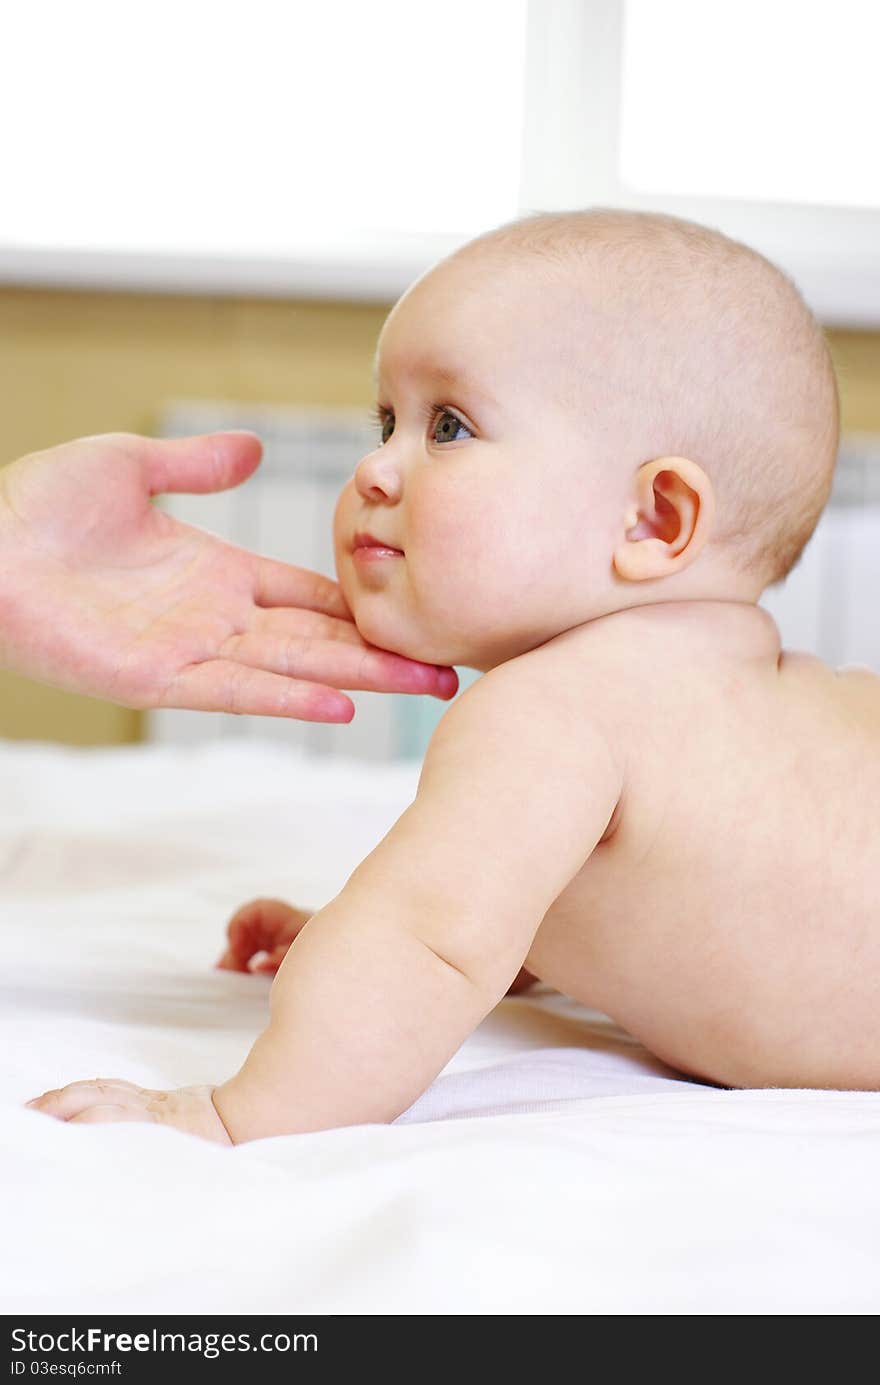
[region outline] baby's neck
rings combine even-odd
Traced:
[[[730,599],[707,598],[674,600],[629,606],[603,613],[560,631],[541,643],[549,643],[577,637],[579,632],[600,631],[609,633],[631,647],[634,641],[659,640],[661,644],[686,643],[691,651],[697,650],[702,658],[717,658],[721,661],[757,660],[778,667],[781,650],[780,633],[771,615],[753,601]],[[503,659],[488,660],[483,664],[468,664],[482,673],[536,646],[528,646],[510,653]]]
[[[613,629],[627,639],[639,638],[650,632],[669,631],[669,637],[697,643],[707,654],[715,653],[720,657],[765,659],[777,662],[781,649],[780,633],[772,616],[752,600],[694,599],[651,603],[629,607],[603,615],[585,624],[591,627]]]

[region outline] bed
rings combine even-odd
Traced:
[[[629,1314],[872,1314],[880,1310],[880,1094],[769,1090],[727,1091],[695,1083],[668,1069],[606,1019],[542,987],[502,1002],[416,1104],[394,1123],[265,1140],[228,1150],[146,1125],[64,1126],[21,1106],[33,1094],[78,1078],[109,1074],[160,1087],[219,1080],[236,1068],[265,1020],[268,980],[213,970],[227,917],[239,903],[263,893],[318,907],[334,895],[415,794],[417,761],[375,765],[340,759],[318,761],[295,749],[251,740],[188,747],[150,746],[88,751],[0,742],[0,915],[3,945],[3,1307],[10,1313]]]

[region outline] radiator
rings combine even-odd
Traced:
[[[239,489],[214,495],[164,497],[162,505],[178,518],[260,553],[334,576],[331,524],[338,493],[359,459],[376,443],[376,431],[363,411],[175,400],[163,410],[156,432],[161,436],[186,436],[228,428],[248,428],[258,433],[264,442],[264,459],[257,473]],[[880,436],[849,436],[843,442],[831,501],[799,563],[783,584],[767,590],[760,602],[777,620],[785,647],[815,653],[831,665],[862,664],[880,671],[880,622],[876,610],[880,593]],[[217,738],[256,736],[282,740],[312,756],[342,756],[374,761],[421,756],[446,705],[432,698],[353,692],[356,714],[352,724],[335,726],[276,719],[163,710],[148,713],[148,738],[164,742],[193,742]],[[473,670],[458,670],[463,687],[479,676]]]

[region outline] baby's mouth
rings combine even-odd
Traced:
[[[396,548],[369,534],[363,533],[356,533],[353,542],[353,556],[365,559],[378,559],[383,557],[390,558],[404,556],[403,550]]]

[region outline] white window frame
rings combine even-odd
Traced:
[[[361,238],[357,251],[317,246],[295,258],[259,258],[102,251],[18,249],[0,247],[0,283],[87,289],[160,292],[193,295],[256,296],[377,302],[393,301],[427,269],[462,243],[462,237],[424,234]]]
[[[531,0],[528,19],[526,111],[521,202],[524,212],[602,206],[661,212],[710,225],[760,251],[792,276],[818,318],[828,326],[880,328],[880,211],[875,209],[634,193],[618,179],[624,16],[624,0]]]
[[[691,198],[632,192],[618,180],[624,0],[529,0],[525,105],[520,205],[524,212],[602,206],[660,211],[711,225],[755,247],[792,275],[821,322],[833,326],[880,329],[880,211],[716,198]],[[0,248],[0,283],[242,296],[254,295],[392,301],[428,267],[461,244],[461,237],[425,234],[362,238],[357,251],[320,245],[296,258],[273,259]]]

